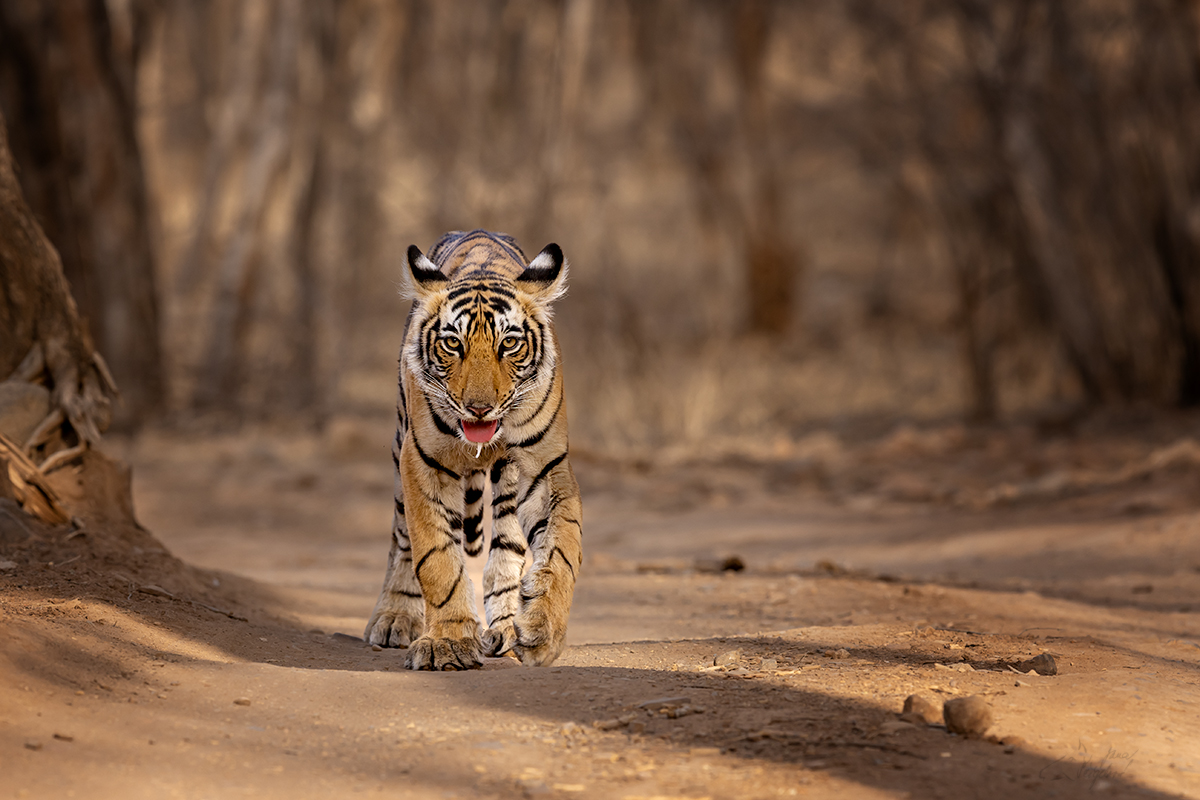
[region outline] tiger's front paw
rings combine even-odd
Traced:
[[[513,624],[514,641],[510,647],[523,664],[531,666],[547,666],[557,659],[564,649],[567,618],[570,609],[558,609],[543,596],[529,601],[517,615]]]
[[[477,635],[460,638],[438,638],[427,635],[417,639],[410,645],[405,664],[407,668],[416,670],[451,671],[481,668],[483,652],[480,639]]]
[[[363,639],[369,644],[387,647],[406,648],[423,633],[424,619],[423,607],[416,604],[388,603],[381,599],[374,610],[365,630]],[[407,606],[416,605],[415,610]]]
[[[483,652],[489,657],[499,657],[513,649],[517,637],[512,618],[509,618],[492,626],[483,634],[482,641]]]

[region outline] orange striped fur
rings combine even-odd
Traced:
[[[578,487],[570,466],[560,353],[551,317],[551,305],[564,291],[567,265],[558,246],[551,243],[529,263],[512,237],[478,230],[445,234],[425,257],[415,246],[408,249],[407,293],[413,300],[401,351],[397,433],[392,447],[396,473],[392,546],[382,592],[366,628],[365,639],[372,644],[408,648],[407,665],[414,669],[468,669],[480,666],[482,657],[514,652],[525,664],[544,665],[554,661],[562,651],[575,583],[582,561],[582,511]],[[464,556],[480,554],[483,544],[483,502],[490,485],[492,528],[484,579],[486,628],[478,618]]]

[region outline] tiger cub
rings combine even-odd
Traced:
[[[582,560],[582,511],[578,487],[568,460],[567,420],[559,349],[551,319],[551,304],[564,293],[567,265],[557,244],[547,245],[530,263],[510,236],[480,230],[447,233],[425,257],[415,245],[407,250],[406,295],[412,299],[400,357],[397,433],[393,445],[395,503],[391,549],[383,588],[363,636],[370,644],[408,648],[406,664],[410,669],[449,670],[479,668],[483,656],[499,656],[511,650],[524,664],[547,665],[561,654],[575,584]],[[492,535],[483,577],[487,629],[482,629],[463,555],[479,555],[483,545],[484,484],[491,482]],[[532,556],[530,570],[522,576],[527,552]]]

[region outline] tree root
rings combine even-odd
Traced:
[[[25,511],[47,523],[56,525],[69,523],[70,516],[63,507],[56,493],[45,481],[43,472],[26,456],[21,447],[0,434],[0,462],[6,463],[7,480],[17,501]]]

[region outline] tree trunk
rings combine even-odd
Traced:
[[[773,8],[764,0],[743,0],[727,8],[733,33],[733,58],[739,88],[740,122],[746,142],[746,154],[750,163],[751,192],[744,236],[746,282],[748,301],[748,326],[751,332],[778,335],[786,331],[794,315],[796,285],[800,269],[800,257],[789,244],[784,225],[780,165],[771,135],[771,121],[767,103],[764,73]]]
[[[271,194],[285,169],[294,144],[293,109],[296,97],[297,57],[302,23],[301,6],[284,1],[277,8],[277,16],[270,31],[271,47],[266,85],[255,138],[244,174],[234,232],[220,259],[210,332],[192,403],[199,409],[236,407],[245,374],[245,336],[250,320],[258,258],[257,245],[261,239]]]
[[[109,422],[115,388],[102,359],[94,352],[78,315],[57,253],[38,225],[24,199],[14,173],[3,117],[0,115],[0,376],[6,389],[42,385],[49,390],[49,416],[34,423],[26,443],[16,442],[3,433],[14,430],[4,424],[11,419],[11,407],[0,402],[0,459],[7,467],[0,471],[0,482],[10,483],[23,507],[51,522],[64,522],[62,510],[55,507],[54,493],[44,486],[43,475],[84,453],[88,446],[96,443]]]
[[[0,5],[0,105],[12,124],[12,154],[20,168],[19,177],[30,207],[61,256],[62,272],[76,293],[87,331],[124,389],[124,402],[117,412],[117,422],[128,428],[163,406],[164,386],[150,217],[135,122],[134,67],[145,19],[136,12],[145,6],[135,2],[129,19],[114,29],[105,2],[79,0],[57,3],[11,0]]]

